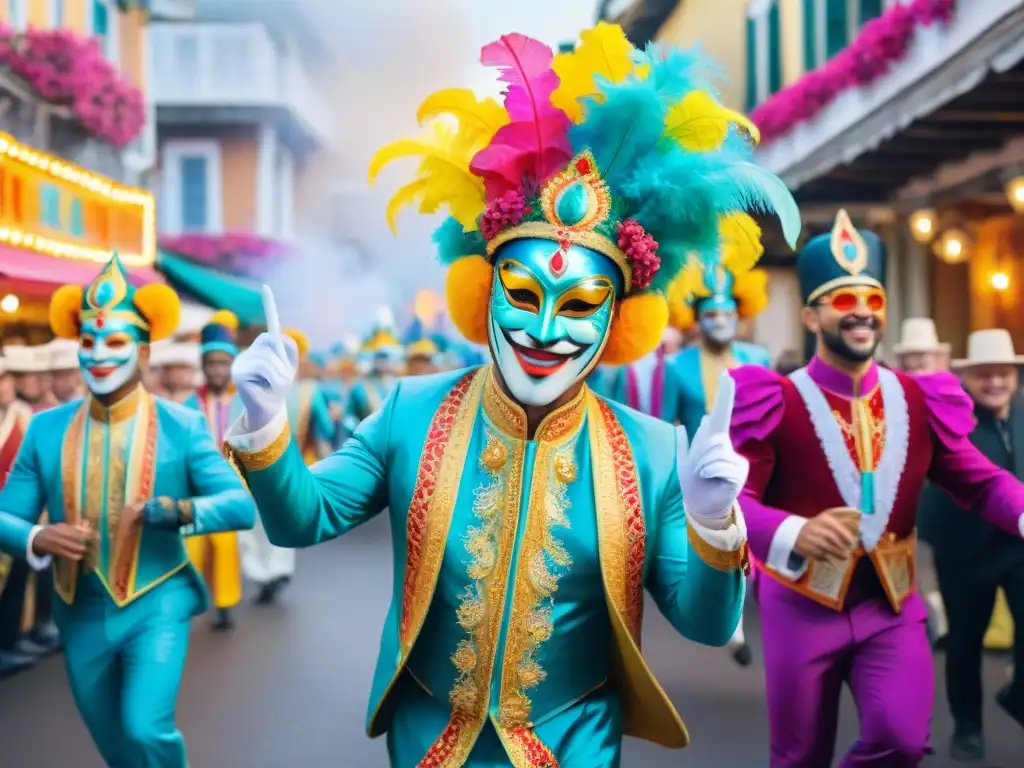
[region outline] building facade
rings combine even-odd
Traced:
[[[117,248],[137,284],[160,280],[153,268],[155,257],[155,203],[152,194],[130,183],[146,172],[146,103],[148,30],[145,4],[128,0],[8,0],[0,5],[0,34],[11,51],[0,70],[0,198],[0,325],[4,337],[15,336],[32,343],[49,340],[47,305],[54,288],[66,282],[86,283]],[[90,78],[80,78],[78,70],[90,72]]]

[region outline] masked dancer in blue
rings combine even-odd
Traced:
[[[185,535],[246,528],[253,524],[256,509],[237,476],[214,445],[201,414],[150,395],[140,384],[140,370],[148,360],[150,342],[169,336],[176,329],[180,310],[178,297],[163,284],[133,288],[116,254],[89,287],[63,286],[51,298],[50,323],[56,336],[80,341],[79,358],[89,395],[32,417],[17,460],[0,495],[0,549],[41,569],[53,558],[56,600],[54,615],[64,643],[66,667],[74,700],[106,765],[119,767],[181,768],[186,765],[185,743],[175,724],[175,706],[187,649],[191,617],[203,611],[208,600],[202,580],[190,565],[183,541]],[[37,525],[43,508],[49,510],[50,525]]]
[[[716,253],[692,255],[680,276],[669,288],[670,323],[684,334],[696,327],[700,330],[697,343],[682,350],[669,361],[670,380],[677,384],[675,406],[681,422],[688,434],[694,434],[715,400],[718,381],[724,371],[743,365],[770,367],[770,352],[763,347],[736,339],[740,322],[755,318],[768,305],[767,276],[763,270],[753,268],[763,253],[760,227],[747,213],[736,213],[720,220],[720,248]],[[753,659],[741,621],[727,646],[732,657],[740,666],[748,666]]]
[[[400,380],[381,409],[363,423],[341,451],[308,470],[289,434],[285,402],[295,371],[295,351],[274,322],[232,368],[246,411],[227,438],[245,472],[271,539],[285,546],[307,546],[339,536],[388,509],[395,553],[393,601],[385,625],[366,726],[371,737],[386,733],[392,766],[615,768],[625,733],[679,749],[689,741],[686,728],[639,653],[645,587],[678,632],[700,643],[723,645],[737,625],[744,595],[745,527],[736,499],[747,470],[729,443],[726,425],[734,391],[725,379],[715,409],[687,450],[685,437],[670,425],[594,395],[584,380],[602,358],[622,365],[654,351],[669,318],[663,292],[690,251],[718,247],[718,219],[752,203],[782,212],[788,235],[799,229],[796,207],[781,182],[749,162],[748,121],[718,105],[698,78],[695,56],[657,48],[635,52],[618,26],[604,25],[585,33],[579,53],[554,56],[544,44],[513,33],[483,48],[482,62],[499,70],[506,89],[504,106],[457,88],[430,96],[418,113],[423,120],[446,114],[430,126],[431,141],[403,141],[380,150],[370,170],[415,149],[428,156],[416,180],[397,195],[395,204],[417,200],[424,211],[444,201],[452,215],[435,236],[448,271],[445,290],[451,321],[468,340],[489,345],[493,364]],[[267,289],[268,318],[277,312]]]

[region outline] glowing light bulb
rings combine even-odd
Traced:
[[[910,215],[909,222],[910,232],[912,237],[918,242],[925,244],[931,242],[935,235],[937,227],[937,212],[933,209],[921,209]]]
[[[13,294],[8,294],[1,299],[0,300],[0,310],[8,314],[11,314],[17,311],[20,305],[20,302],[17,296]]]
[[[992,288],[997,291],[1000,292],[1007,290],[1009,286],[1010,282],[1009,276],[1003,272],[996,272],[991,276],[990,281]]]

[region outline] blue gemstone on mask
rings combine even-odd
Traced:
[[[112,300],[115,294],[115,288],[111,281],[104,280],[96,285],[94,294],[97,305],[104,307]]]
[[[857,248],[855,244],[848,242],[843,244],[843,248],[846,259],[852,261],[856,259],[857,255]]]
[[[577,181],[570,184],[557,195],[554,206],[556,216],[565,226],[573,226],[580,223],[587,216],[590,209],[590,196],[588,187],[583,182]]]

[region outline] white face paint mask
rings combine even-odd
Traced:
[[[699,324],[700,329],[705,338],[719,345],[726,345],[735,339],[738,329],[738,317],[735,312],[730,312],[718,310],[701,313]]]
[[[88,388],[93,394],[103,396],[116,392],[136,376],[139,365],[139,345],[134,327],[116,318],[108,318],[101,325],[91,320],[84,322],[82,326],[78,356],[84,380]]]

